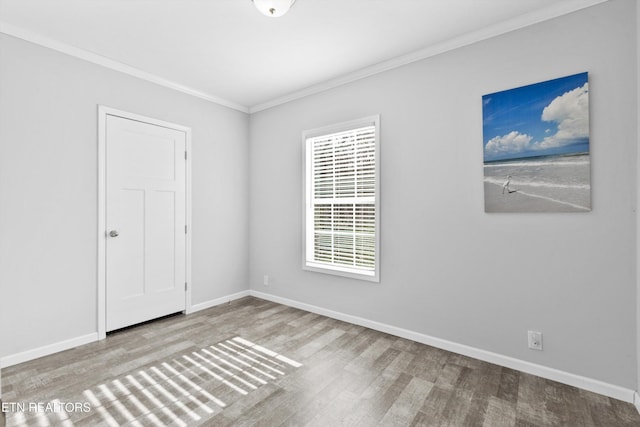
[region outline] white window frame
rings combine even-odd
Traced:
[[[305,131],[302,136],[303,175],[302,180],[303,185],[302,232],[302,266],[304,270],[375,282],[380,282],[380,115],[375,115]],[[313,257],[314,240],[313,236],[314,230],[314,220],[312,199],[313,195],[312,161],[311,138],[362,128],[368,126],[375,126],[375,222],[375,263],[373,271],[366,271],[335,264],[314,262]]]

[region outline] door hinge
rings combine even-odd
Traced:
[[[187,160],[187,150],[186,152],[185,150],[184,155],[185,160]]]
[[[185,228],[185,234],[187,234],[187,226],[186,224],[184,230]]]
[[[185,291],[187,291],[187,282],[185,282]]]

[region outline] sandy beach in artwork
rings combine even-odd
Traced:
[[[490,183],[485,181],[484,185],[485,199],[485,212],[529,212],[533,213],[538,212],[575,212],[579,211],[584,212],[589,209],[577,209],[576,207],[550,200],[538,197],[525,192],[518,192],[502,194],[502,186],[497,184]]]
[[[588,154],[573,154],[575,155],[553,156],[486,163],[484,167],[485,171],[484,187],[485,193],[485,212],[586,212],[591,210],[590,185],[590,160]]]

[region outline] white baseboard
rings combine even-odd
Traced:
[[[359,317],[346,314],[285,298],[253,290],[249,290],[250,295],[259,298],[289,306],[365,327],[424,344],[523,372],[583,389],[630,403],[634,403],[634,393],[636,397],[636,407],[640,407],[640,398],[634,390],[629,389],[597,380],[506,356],[408,330]]]
[[[231,302],[233,300],[248,296],[249,296],[251,291],[247,290],[219,298],[201,303],[196,304],[191,306],[190,310],[187,310],[187,314],[189,314],[206,309],[219,305]]]
[[[634,402],[633,402],[638,412],[640,413],[640,395],[638,391],[637,390],[634,394]]]
[[[4,368],[15,365],[59,352],[93,342],[98,341],[98,332],[58,342],[4,357],[0,359],[0,366]]]

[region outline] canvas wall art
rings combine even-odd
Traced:
[[[590,158],[589,139],[589,95],[588,72],[573,75],[483,96],[484,191],[486,212],[587,212],[591,210]]]

